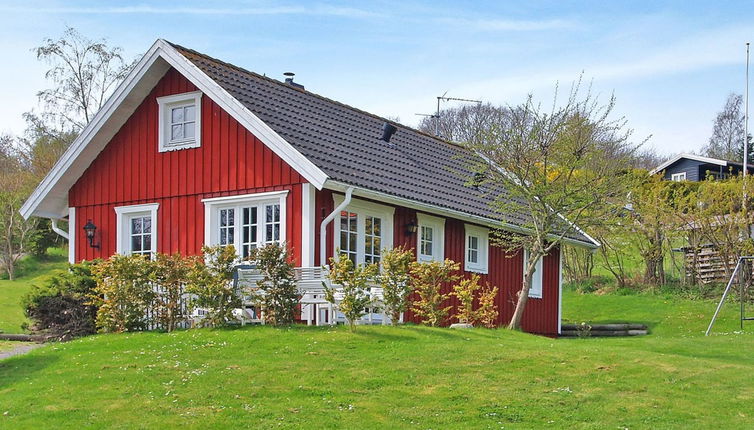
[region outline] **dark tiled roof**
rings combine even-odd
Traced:
[[[281,82],[240,68],[177,45],[173,45],[178,51],[251,111],[333,180],[398,197],[492,219],[502,219],[516,225],[525,224],[526,217],[522,214],[507,214],[504,218],[489,207],[490,200],[483,192],[465,184],[472,173],[468,167],[477,159],[473,153],[461,146],[398,124],[390,143],[381,140],[383,122],[388,120]],[[591,243],[585,235],[574,232],[570,239]]]

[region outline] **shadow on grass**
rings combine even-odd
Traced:
[[[29,379],[36,373],[41,371],[57,361],[58,357],[49,354],[45,355],[32,354],[15,356],[0,361],[0,389],[6,388]]]

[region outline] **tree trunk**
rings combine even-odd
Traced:
[[[531,284],[532,276],[536,268],[536,263],[543,255],[534,256],[530,253],[527,263],[521,290],[519,291],[517,303],[513,315],[507,328],[510,330],[520,330],[525,307],[528,301]]]

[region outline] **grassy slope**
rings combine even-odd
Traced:
[[[21,275],[15,281],[9,281],[5,279],[0,280],[0,331],[7,333],[23,333],[21,325],[27,321],[20,304],[21,298],[28,292],[32,285],[39,284],[55,270],[65,268],[67,260],[67,250],[51,248],[49,252],[50,256],[47,260],[37,261],[28,257],[21,262]]]
[[[74,427],[151,428],[160,427],[205,428],[249,427],[254,428],[502,428],[750,428],[754,424],[752,375],[754,338],[751,332],[734,334],[735,305],[729,306],[719,327],[722,334],[706,339],[701,335],[715,303],[658,296],[580,296],[568,292],[564,304],[565,318],[575,321],[643,321],[652,325],[653,335],[641,338],[609,339],[550,339],[502,330],[456,331],[418,327],[360,327],[357,334],[339,329],[297,327],[286,329],[259,327],[231,330],[197,330],[170,334],[148,333],[96,336],[61,345],[52,345],[0,363],[0,396],[6,416],[0,416],[0,427]]]

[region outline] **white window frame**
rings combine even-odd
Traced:
[[[381,246],[380,253],[384,250],[392,250],[394,241],[393,232],[394,217],[395,207],[383,205],[354,198],[343,211],[357,214],[357,246],[356,259],[357,263],[362,264],[365,262],[365,220],[367,216],[378,217],[381,219],[381,233],[380,238]],[[334,221],[333,256],[339,257],[338,250],[340,247],[340,220],[341,214],[337,214]],[[334,203],[336,207],[345,200],[343,195],[333,195]]]
[[[533,298],[540,299],[543,297],[543,263],[544,257],[541,257],[537,263],[533,274],[531,287],[529,291],[529,298]],[[523,268],[522,283],[525,276],[526,268],[528,264],[529,252],[525,250],[524,253],[523,264]]]
[[[286,201],[289,190],[280,191],[250,194],[202,199],[205,206],[205,244],[210,246],[219,245],[219,232],[220,210],[234,208],[234,235],[233,244],[239,257],[242,255],[242,208],[252,206],[258,207],[257,244],[266,244],[265,235],[266,229],[264,219],[264,211],[258,210],[269,204],[280,204],[280,228],[279,243],[286,243],[287,208]]]
[[[417,213],[417,220],[418,224],[417,231],[416,253],[418,261],[425,262],[438,261],[442,262],[445,258],[444,254],[445,228],[445,218],[436,217],[421,213]],[[422,249],[422,227],[432,228],[432,255],[423,254]]]
[[[464,247],[464,269],[469,272],[474,272],[482,274],[488,274],[489,238],[489,229],[471,224],[465,224]],[[477,261],[476,263],[469,261],[469,237],[474,236],[478,238],[479,249]]]
[[[682,172],[678,173],[675,173],[671,174],[671,181],[679,182],[684,181],[686,180],[687,176],[686,177],[686,172]]]
[[[159,115],[158,146],[159,152],[163,152],[201,147],[201,103],[202,91],[191,92],[161,97],[157,97]],[[171,141],[170,137],[171,133],[171,109],[178,107],[189,105],[195,105],[195,123],[194,138]]]
[[[131,247],[130,221],[132,217],[148,215],[151,217],[151,226],[152,230],[150,239],[150,250],[153,256],[157,252],[158,224],[157,214],[159,207],[159,203],[134,205],[115,207],[116,217],[116,253],[129,256],[132,252]]]

